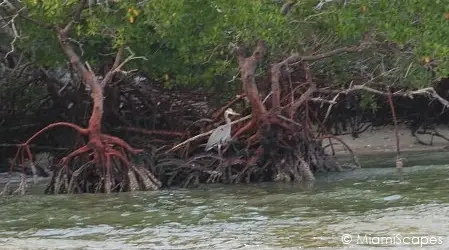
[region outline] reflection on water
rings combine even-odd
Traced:
[[[133,194],[54,196],[34,195],[0,199],[0,249],[271,249],[305,247],[329,247],[362,249],[376,246],[344,245],[341,240],[343,234],[351,234],[355,239],[357,235],[386,236],[442,236],[445,244],[431,247],[429,249],[445,249],[444,245],[449,244],[449,167],[445,165],[433,166],[417,166],[406,169],[401,177],[391,168],[371,168],[336,174],[321,174],[314,185],[269,184],[229,186],[216,186],[210,185],[191,190],[180,189],[155,192],[138,192]]]

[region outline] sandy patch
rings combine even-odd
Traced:
[[[350,135],[345,135],[339,136],[357,155],[396,152],[396,140],[394,130],[394,126],[389,126],[366,131],[357,138],[353,139]],[[447,151],[447,147],[449,146],[449,142],[440,137],[433,136],[433,145],[429,146],[423,145],[418,143],[415,137],[412,136],[410,130],[403,125],[398,125],[399,137],[399,143],[401,152],[424,151]],[[438,132],[448,137],[449,137],[449,127],[438,126]],[[334,148],[338,154],[347,154],[344,148],[340,144]],[[427,143],[431,140],[431,135],[418,135],[421,140]],[[324,145],[328,144],[325,140]]]

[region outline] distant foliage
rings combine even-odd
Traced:
[[[351,38],[358,37],[361,33],[370,32],[376,32],[378,39],[383,39],[395,44],[400,55],[396,58],[401,60],[397,65],[402,69],[406,83],[409,83],[417,87],[429,84],[430,73],[425,69],[432,69],[436,71],[438,77],[446,77],[449,73],[449,1],[444,0],[428,1],[410,0],[412,1],[389,0],[351,0],[346,8],[341,8],[334,5],[329,5],[328,11],[333,14],[328,16],[336,25],[336,30],[341,38]],[[404,79],[400,79],[403,83]]]

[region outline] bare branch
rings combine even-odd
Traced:
[[[120,63],[122,59],[123,55],[123,47],[121,47],[117,53],[114,64],[112,69],[107,72],[104,78],[101,83],[102,86],[104,86],[109,83],[110,83],[115,73],[120,72],[127,73],[124,71],[122,71],[122,67],[127,63],[132,60],[140,59],[147,60],[149,60],[147,58],[142,56],[136,57],[134,52],[132,52],[128,47],[125,49],[129,51],[131,55],[124,60],[124,61]]]
[[[20,38],[20,36],[17,30],[15,23],[16,18],[20,15],[18,14],[26,7],[22,7],[21,9],[17,11],[5,25],[0,28],[5,28],[8,26],[10,26],[12,33],[13,38],[11,42],[10,43],[10,51],[9,51],[5,54],[4,58],[6,58],[12,53],[15,51],[15,44],[18,38]],[[6,0],[1,3],[0,4],[1,7],[5,1],[8,3]]]
[[[7,0],[2,0],[4,1],[0,2],[0,7],[5,7],[9,9],[10,10],[15,10],[16,8],[11,2]]]
[[[264,41],[260,40],[257,46],[250,57],[245,57],[243,48],[238,48],[237,52],[238,62],[241,80],[243,84],[243,89],[250,104],[254,115],[253,119],[258,119],[260,115],[265,114],[267,111],[265,107],[262,103],[259,97],[259,92],[257,86],[255,82],[255,76],[254,76],[257,65],[260,62],[264,55],[266,46]]]
[[[337,103],[335,100],[328,100],[320,98],[310,98],[310,102],[311,101],[319,103],[326,103],[331,104],[333,105]]]
[[[413,99],[414,94],[415,95],[424,95],[436,99],[442,104],[446,107],[449,107],[449,102],[439,95],[438,94],[433,87],[429,87],[421,89],[420,89],[413,91],[403,91],[403,90],[392,93],[392,96],[398,96],[407,97]],[[346,94],[353,91],[362,90],[377,94],[379,95],[388,96],[388,93],[384,92],[362,85],[356,85],[351,88],[340,92]]]
[[[324,5],[325,4],[329,2],[334,2],[334,0],[320,0],[320,1],[314,8],[314,9],[319,10],[321,10]],[[344,2],[343,6],[346,6],[348,0],[344,0]]]
[[[77,44],[81,52],[81,56],[85,55],[84,54],[83,44],[81,42],[71,38],[66,39]]]
[[[303,61],[314,61],[330,57],[338,54],[356,52],[360,52],[369,47],[371,45],[368,43],[362,43],[361,45],[355,46],[338,48],[321,54],[304,56],[297,53],[293,54],[278,64],[280,68],[281,67],[284,66],[288,64],[291,64]]]
[[[278,108],[280,105],[280,85],[279,81],[281,74],[282,68],[292,64],[300,62],[304,62],[304,67],[306,74],[306,79],[310,87],[296,102],[289,105],[292,113],[306,101],[309,100],[311,95],[315,92],[316,88],[312,81],[312,75],[310,70],[306,62],[318,60],[333,56],[339,54],[353,52],[359,52],[371,46],[372,42],[363,41],[360,45],[356,46],[338,48],[321,54],[315,55],[301,55],[298,53],[293,54],[279,63],[273,65],[271,69],[271,86],[273,94],[272,104],[273,108]]]
[[[20,12],[26,7],[19,8],[21,4],[21,0],[16,1],[13,5],[11,2],[12,1],[4,0],[0,2],[0,7],[7,13],[11,16],[15,16],[16,15],[23,19],[33,23],[45,29],[51,29],[55,28],[51,25],[46,24],[42,22],[31,18],[26,15],[24,15]]]
[[[445,108],[449,108],[449,102],[445,99],[439,95],[433,87],[428,87],[426,88],[420,89],[413,91],[406,91],[402,90],[392,93],[391,92],[391,96],[397,96],[406,97],[412,99],[417,95],[422,95],[438,100]],[[345,90],[339,91],[340,90],[317,89],[315,90],[316,92],[330,94],[337,94],[332,100],[334,103],[338,97],[343,94],[348,94],[355,91],[365,91],[379,95],[388,97],[389,93],[385,92],[363,85],[355,85]],[[328,109],[325,116],[324,123],[326,121],[331,109],[333,105],[332,103]]]
[[[121,46],[118,51],[112,68],[113,69],[117,68],[120,64],[121,60],[122,61],[124,49],[123,46]]]
[[[334,98],[330,101],[335,102],[330,105],[329,106],[327,110],[324,118],[322,122],[322,124],[326,124],[328,118],[330,114],[331,110],[336,103],[337,103],[336,101],[341,94],[342,93],[338,93],[338,94],[334,96]]]
[[[67,36],[68,34],[66,28],[69,27],[70,26],[65,26],[67,27],[63,29],[56,28],[58,31],[58,39],[60,43],[62,49],[64,53],[67,57],[74,68],[83,78],[83,82],[86,83],[93,82],[93,80],[89,79],[94,77],[86,68],[81,61],[80,57],[77,55],[73,48],[70,44]]]

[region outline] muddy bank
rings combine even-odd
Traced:
[[[392,153],[396,151],[396,140],[394,132],[394,126],[387,126],[372,129],[360,134],[358,138],[354,138],[350,135],[340,135],[339,138],[343,139],[354,152],[357,155],[367,155],[387,153]],[[441,151],[445,151],[448,150],[449,142],[440,137],[434,136],[432,145],[425,145],[419,144],[416,138],[411,134],[410,130],[404,125],[398,125],[399,139],[399,143],[401,152]],[[343,155],[348,153],[340,144],[336,143],[335,150],[337,155]],[[449,128],[446,126],[438,126],[437,128],[438,132],[446,136],[449,136]],[[419,134],[419,139],[427,143],[431,142],[431,135]],[[326,148],[327,152],[331,153],[330,147]],[[324,145],[329,144],[326,141]]]

